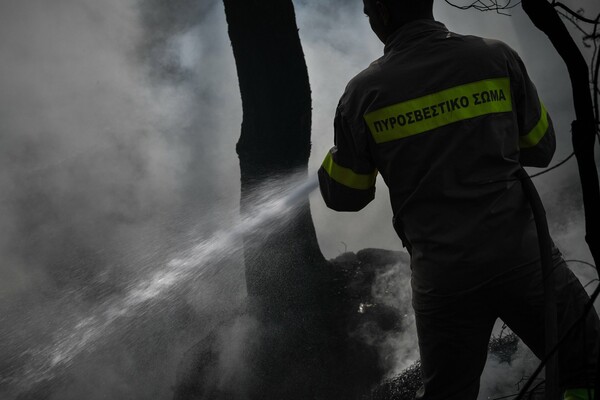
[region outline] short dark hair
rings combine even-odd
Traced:
[[[430,14],[432,10],[434,0],[381,0],[389,7],[392,12],[400,12],[406,14],[413,15],[417,16],[425,14]]]

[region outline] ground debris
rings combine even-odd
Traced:
[[[376,387],[372,391],[369,395],[365,396],[362,400],[414,400],[416,393],[422,385],[421,370],[420,360],[416,362],[391,379],[386,380]],[[492,337],[489,344],[489,350],[491,355],[497,358],[500,362],[510,364],[518,348],[519,338],[513,332]],[[540,388],[538,388],[532,395],[537,396]],[[531,399],[536,399],[539,397],[531,397]]]
[[[370,395],[364,397],[363,400],[414,400],[415,394],[422,384],[421,375],[421,370],[420,361],[417,361],[407,368],[399,375],[384,382],[373,390]]]

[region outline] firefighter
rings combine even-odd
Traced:
[[[339,102],[334,121],[334,144],[318,172],[321,193],[327,206],[338,211],[359,211],[374,198],[376,177],[379,172],[388,187],[393,208],[393,226],[411,255],[411,282],[424,385],[416,396],[424,400],[476,399],[487,354],[487,346],[496,318],[501,318],[540,359],[544,354],[544,304],[539,245],[531,208],[517,175],[523,166],[544,167],[550,163],[556,146],[552,122],[516,51],[499,41],[452,33],[432,16],[433,0],[364,0],[364,11],[375,34],[384,44],[384,55],[350,81]],[[567,338],[559,354],[561,385],[568,399],[586,398],[595,378],[600,324],[593,310],[581,328]],[[589,299],[580,282],[567,267],[559,251],[553,246],[553,274],[556,284],[559,338],[575,322]]]

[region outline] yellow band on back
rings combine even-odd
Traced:
[[[343,167],[334,162],[332,155],[330,151],[323,162],[322,166],[331,178],[337,182],[343,185],[354,189],[365,190],[372,188],[375,184],[377,174],[377,170],[370,174],[357,174],[349,168]]]
[[[509,78],[495,78],[458,86],[411,100],[395,104],[366,114],[364,118],[376,143],[381,143],[404,138],[421,133],[456,122],[488,114],[512,111],[512,104]]]

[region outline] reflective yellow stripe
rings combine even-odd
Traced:
[[[459,121],[493,113],[512,112],[512,105],[509,78],[495,78],[466,84],[386,107],[366,114],[364,118],[376,143],[382,143],[407,137],[421,133]]]
[[[332,179],[345,186],[355,189],[364,190],[372,188],[375,184],[377,173],[377,169],[371,174],[357,174],[350,169],[339,165],[334,162],[331,153],[328,153],[322,165],[325,170]]]
[[[569,389],[565,391],[564,396],[564,400],[592,400],[594,397],[594,389],[590,388],[591,389],[584,388],[580,388],[578,389]]]
[[[519,145],[520,149],[532,147],[538,144],[542,138],[543,138],[549,127],[547,111],[543,103],[540,100],[541,110],[541,115],[539,120],[534,128],[527,134],[519,138]]]

